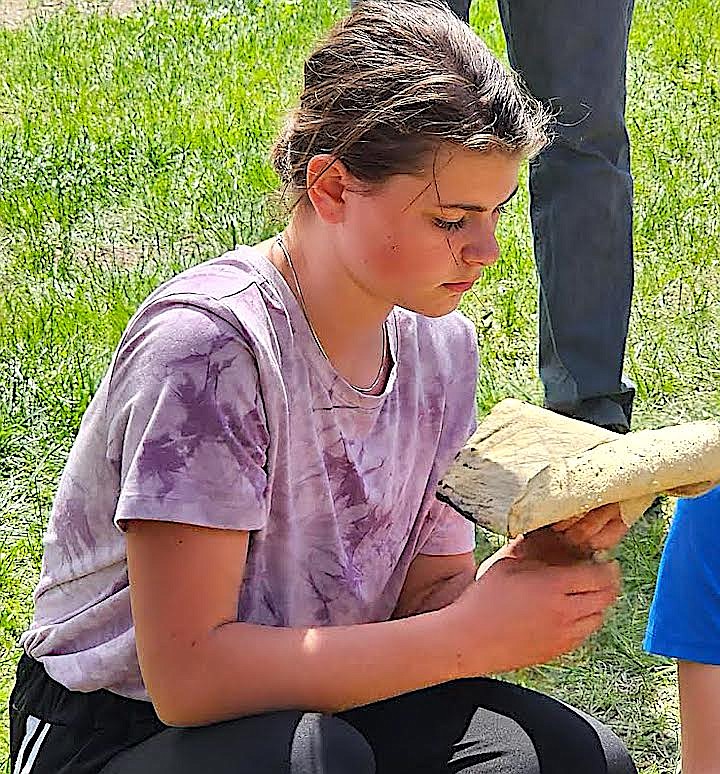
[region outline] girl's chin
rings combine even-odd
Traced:
[[[444,316],[457,309],[463,294],[448,294],[442,299],[433,299],[433,301],[413,302],[408,299],[404,302],[399,302],[395,305],[424,316],[433,318]]]

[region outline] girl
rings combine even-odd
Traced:
[[[240,774],[412,772],[633,772],[634,767],[618,740],[602,725],[559,701],[479,676],[540,662],[578,646],[599,625],[618,591],[617,567],[577,560],[579,551],[617,543],[624,530],[613,508],[596,511],[558,533],[545,533],[514,542],[482,564],[475,578],[473,526],[434,498],[436,483],[475,426],[476,332],[455,310],[461,297],[499,254],[494,232],[503,207],[516,191],[519,164],[545,144],[546,117],[468,28],[437,3],[387,4],[364,3],[335,28],[305,64],[305,91],[273,153],[274,163],[297,202],[283,234],[190,269],[156,290],[129,322],[109,370],[86,415],[61,480],[49,524],[33,623],[22,639],[24,650],[12,699],[12,763],[20,774],[127,774],[131,772]]]

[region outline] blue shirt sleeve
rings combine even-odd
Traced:
[[[649,652],[679,659],[709,664],[720,664],[720,542],[717,528],[720,521],[720,486],[697,498],[679,500],[670,528],[660,564],[657,584],[647,626],[644,647]]]

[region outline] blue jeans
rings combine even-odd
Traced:
[[[547,408],[591,422],[628,430],[635,388],[623,375],[622,370],[633,285],[632,226],[632,188],[629,143],[624,121],[626,53],[634,0],[498,0],[511,66],[521,74],[532,93],[559,113],[555,142],[530,164],[531,215],[536,263],[540,281],[539,318],[539,363]],[[470,0],[446,0],[458,17],[468,21]]]

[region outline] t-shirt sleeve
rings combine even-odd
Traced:
[[[109,425],[108,454],[120,471],[120,488],[114,520],[121,529],[127,519],[161,520],[234,530],[256,530],[266,523],[268,512],[268,451],[270,439],[261,391],[257,360],[242,331],[207,310],[171,304],[157,311],[147,310],[126,332],[111,369],[106,408],[112,418]]]
[[[475,536],[475,525],[456,511],[450,506],[438,500],[434,500],[430,507],[427,518],[434,522],[430,533],[425,541],[421,546],[418,553],[426,555],[448,555],[466,553],[474,551],[476,543]]]
[[[662,554],[653,601],[650,609],[643,647],[649,652],[678,659],[716,665],[720,664],[720,550],[715,529],[720,513],[720,487],[716,487],[703,495],[695,498],[678,500]]]

